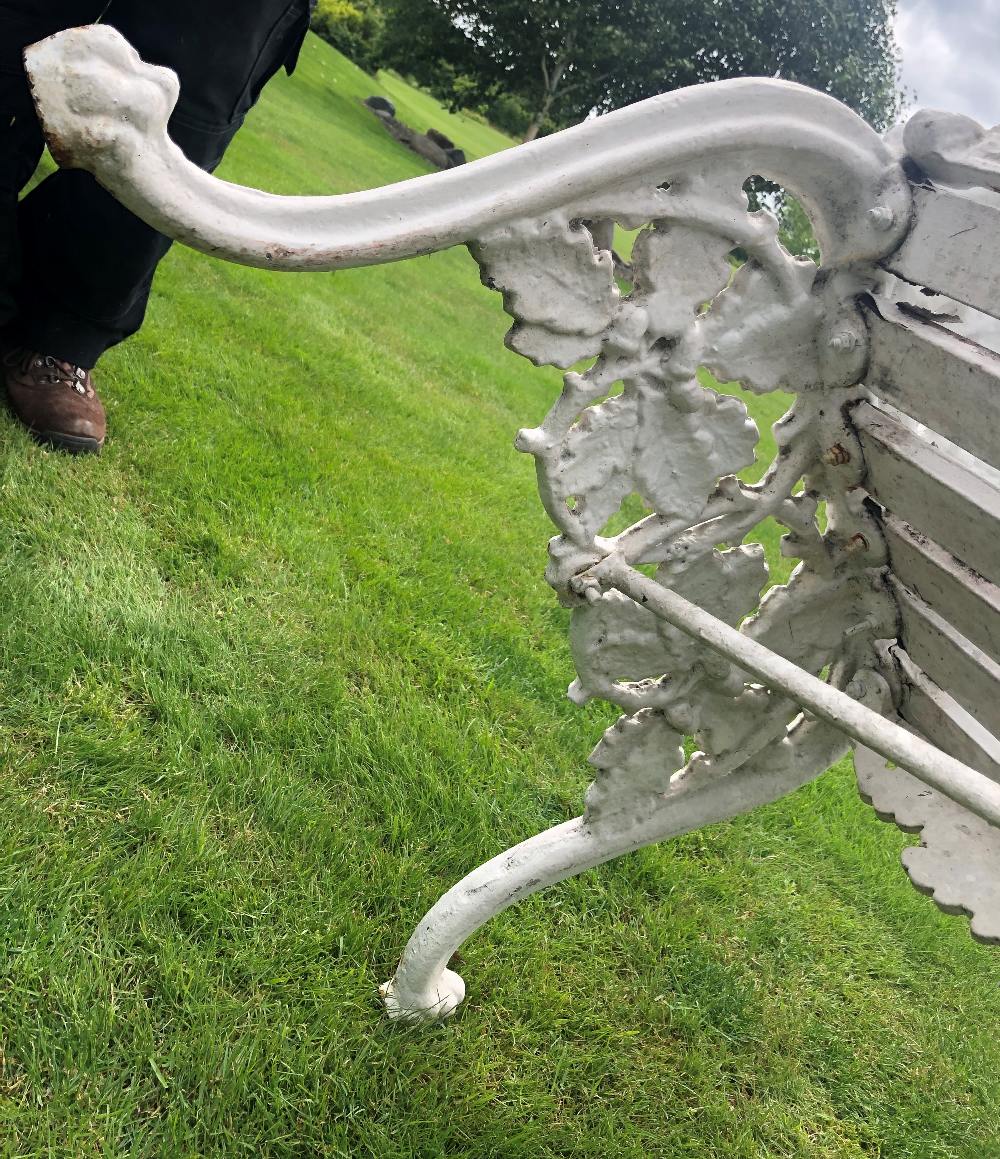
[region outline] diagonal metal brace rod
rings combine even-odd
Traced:
[[[811,713],[844,731],[847,735],[907,770],[920,780],[993,825],[1000,826],[1000,786],[994,781],[912,734],[735,629],[673,591],[652,580],[614,555],[609,557],[586,573],[604,586],[617,589],[688,636],[697,639],[774,690],[783,693]]]

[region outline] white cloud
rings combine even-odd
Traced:
[[[968,114],[989,127],[1000,122],[1000,0],[899,0],[895,35],[901,52],[902,81],[911,98],[912,108],[927,107]]]

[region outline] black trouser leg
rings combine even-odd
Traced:
[[[82,170],[65,170],[48,177],[20,203],[19,225],[24,271],[20,291],[19,343],[82,367],[91,368],[105,351],[137,331],[142,324],[155,270],[172,242],[132,215]],[[229,139],[206,143],[196,136],[192,142],[174,127],[171,134],[191,160],[209,170],[217,164]]]
[[[34,171],[42,153],[43,142],[21,61],[21,53],[24,46],[73,23],[80,23],[96,16],[96,0],[0,0],[0,330],[16,316],[21,265],[17,223],[17,198]]]
[[[19,297],[21,342],[35,349],[84,367],[92,367],[103,352],[136,331],[142,323],[153,275],[171,242],[126,211],[86,173],[63,170],[44,181],[21,203],[19,217],[23,275]],[[308,0],[248,0],[235,11],[231,0],[175,0],[154,5],[145,0],[113,0],[104,20],[124,34],[148,62],[172,67],[181,80],[181,98],[170,125],[171,136],[193,162],[208,170],[214,169],[266,81],[285,63],[291,64],[308,24]]]
[[[0,71],[0,329],[6,326],[18,312],[17,302],[20,262],[17,216],[18,193],[34,171],[42,152],[43,143],[28,91],[22,77],[11,73]]]

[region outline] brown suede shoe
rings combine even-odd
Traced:
[[[2,362],[9,403],[14,413],[39,440],[75,453],[100,453],[106,434],[106,418],[103,406],[93,387],[90,372],[66,362],[21,348],[16,348],[5,353]]]

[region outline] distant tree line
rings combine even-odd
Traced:
[[[528,139],[578,122],[594,111],[605,112],[673,88],[748,74],[774,76],[806,84],[837,97],[881,130],[898,115],[897,54],[892,32],[896,0],[578,0],[318,0],[313,29],[363,68],[391,67],[425,87],[452,109],[474,109],[511,134]]]

